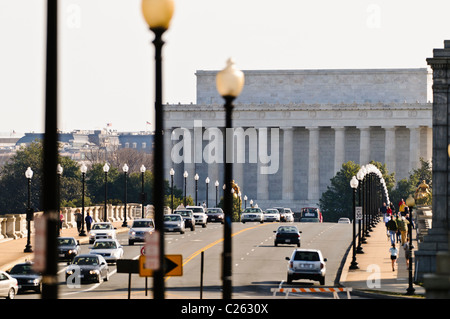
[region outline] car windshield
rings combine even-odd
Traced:
[[[110,224],[97,224],[93,225],[92,229],[94,230],[99,229],[112,229],[112,225]]]
[[[221,213],[221,210],[219,209],[208,209],[207,213],[214,213],[212,214],[217,213]]]
[[[198,212],[203,213],[204,211],[202,207],[187,207],[194,212]]]
[[[177,211],[176,213],[181,215],[184,216],[191,216],[192,212],[191,214],[191,211]]]
[[[264,212],[266,214],[278,214],[278,211],[276,210],[272,210],[270,209]]]
[[[92,249],[116,249],[117,247],[116,242],[114,241],[96,241],[93,246]]]
[[[298,232],[298,231],[297,227],[293,226],[284,226],[279,228],[278,227],[278,232]]]
[[[145,228],[154,227],[153,222],[154,221],[134,221],[132,227],[135,228]]]
[[[294,260],[299,261],[320,261],[319,255],[317,252],[303,251],[296,251],[294,258]]]
[[[164,221],[179,221],[181,220],[180,216],[165,216],[164,219]]]
[[[249,208],[245,209],[244,213],[261,213],[261,209],[259,208]]]
[[[97,257],[93,256],[87,256],[89,257],[83,256],[79,256],[81,257],[76,257],[73,262],[73,264],[78,265],[97,265],[99,264],[99,260]]]
[[[76,243],[74,238],[58,238],[58,245],[60,246],[64,246],[75,245]]]
[[[30,264],[18,264],[20,265],[16,265],[10,270],[10,274],[13,275],[25,275],[36,274],[36,273],[33,269],[32,265]]]

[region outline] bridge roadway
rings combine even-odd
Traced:
[[[284,258],[290,255],[296,245],[284,245],[274,246],[274,232],[281,223],[233,223],[232,229],[233,235],[233,298],[245,299],[249,298],[273,298],[270,288],[287,287],[318,287],[320,283],[307,280],[295,281],[291,284],[286,283],[287,262]],[[209,223],[206,228],[197,227],[195,231],[186,230],[185,234],[173,233],[165,233],[166,254],[181,254],[183,258],[183,276],[166,277],[166,299],[200,299],[200,275],[201,251],[204,253],[203,299],[222,299],[221,286],[221,256],[223,249],[223,225],[216,223]],[[346,251],[349,247],[352,233],[350,224],[324,223],[295,223],[302,232],[301,247],[320,249],[327,260],[327,273],[325,286],[333,286],[338,271]],[[64,281],[65,264],[60,262],[60,287],[58,293],[59,299],[128,299],[128,274],[116,273],[116,265],[110,265],[110,279],[100,284],[84,284],[77,288],[69,288]],[[148,278],[146,288],[146,279],[134,273],[131,278],[131,299],[152,298],[152,278]],[[122,231],[117,235],[124,248],[124,258],[129,259],[138,258],[143,244],[128,245],[127,233]],[[18,295],[16,299],[29,299],[40,298],[39,294],[26,292]],[[331,294],[309,294],[304,296],[310,298],[333,298]],[[85,242],[82,246],[82,252],[88,252],[90,245]]]

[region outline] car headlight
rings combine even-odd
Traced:
[[[88,273],[93,274],[99,274],[99,271],[97,270],[90,270],[90,272]]]

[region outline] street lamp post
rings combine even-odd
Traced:
[[[409,248],[409,258],[408,267],[409,279],[408,277],[409,282],[407,290],[407,295],[413,295],[415,291],[415,289],[413,286],[413,278],[412,269],[413,265],[412,256],[412,251],[413,247],[412,240],[412,209],[415,204],[415,202],[414,198],[410,195],[406,200],[406,204],[409,208],[410,219],[411,221],[408,225],[409,245],[408,250]]]
[[[194,177],[195,181],[195,201],[194,205],[197,205],[198,203],[198,185],[199,175],[197,174],[196,173]]]
[[[232,272],[232,263],[231,228],[233,199],[231,191],[232,187],[232,183],[233,167],[231,161],[227,161],[227,154],[232,154],[232,147],[233,143],[228,139],[226,133],[224,151],[224,159],[225,165],[224,180],[226,187],[224,197],[224,241],[223,264],[222,270],[223,290],[223,299],[231,299],[232,295],[232,284],[231,280]],[[233,101],[241,92],[244,85],[244,76],[243,72],[235,68],[233,61],[229,59],[225,68],[216,75],[216,85],[218,93],[225,99],[225,127],[227,131],[232,128],[232,123]]]
[[[206,208],[208,208],[208,191],[210,180],[208,176],[205,180],[206,188]]]
[[[247,203],[247,199],[248,199],[246,195],[244,195],[244,209],[246,209]]]
[[[30,223],[32,219],[33,221],[33,212],[31,206],[31,180],[33,176],[33,172],[30,167],[28,167],[25,173],[25,177],[27,178],[28,183],[28,189],[27,210],[26,218],[27,222],[27,243],[25,247],[24,252],[33,252],[32,247],[30,241],[31,230]]]
[[[61,227],[61,217],[60,219],[61,209],[60,205],[61,199],[61,190],[60,192],[61,186],[61,176],[63,172],[63,168],[59,163],[57,166],[57,209],[58,213],[57,232],[58,236],[60,235]]]
[[[106,162],[104,166],[103,165],[103,169],[105,176],[104,191],[105,195],[104,202],[104,222],[108,221],[107,220],[107,176],[110,168],[108,164]]]
[[[359,182],[358,189],[358,199],[359,207],[362,208],[362,192],[363,186],[364,174],[362,169],[360,169],[357,174],[357,178]],[[362,218],[358,219],[358,242],[357,251],[355,251],[359,254],[363,254],[364,253],[363,249],[361,245],[362,241],[361,235],[362,227],[361,223],[361,219]]]
[[[216,203],[215,207],[218,207],[218,190],[219,184],[218,180],[215,181],[216,193]]]
[[[174,181],[174,176],[175,172],[173,168],[170,169],[171,183],[171,210],[173,213],[173,199],[174,191],[173,187]]]
[[[124,164],[122,168],[122,169],[124,173],[124,220],[122,226],[122,227],[126,227],[128,226],[127,223],[127,176],[129,169],[128,165],[126,164]]]
[[[186,199],[187,193],[187,181],[188,173],[186,170],[183,175],[184,179],[184,207],[186,207],[186,205],[187,201],[186,203],[187,197]]]
[[[141,217],[144,218],[145,216],[144,210],[145,210],[144,206],[145,200],[144,184],[144,177],[146,169],[147,168],[143,165],[142,164],[140,168],[141,176],[141,202],[142,206]]]
[[[165,291],[164,276],[165,272],[164,237],[164,156],[163,129],[164,131],[162,97],[162,48],[164,44],[162,36],[169,27],[174,9],[174,0],[142,0],[142,13],[151,31],[155,34],[155,38],[153,42],[155,49],[155,126],[154,149],[154,180],[153,195],[155,222],[155,228],[159,235],[159,261],[160,267],[154,271],[153,277],[154,287],[154,299],[165,299]]]
[[[353,223],[352,248],[352,260],[351,264],[349,268],[352,269],[359,269],[358,264],[356,261],[356,228],[355,230],[356,224],[356,191],[358,187],[359,182],[355,176],[353,176],[350,182],[350,185],[352,189],[353,197],[353,219],[352,223]]]
[[[80,169],[82,176],[82,217],[81,230],[79,234],[81,236],[86,236],[85,229],[84,230],[85,222],[85,177],[87,170],[87,168],[85,164],[83,163],[80,168]]]

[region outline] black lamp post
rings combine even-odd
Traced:
[[[218,189],[219,183],[216,179],[215,185],[216,189],[216,203],[215,207],[218,207]]]
[[[109,170],[110,167],[109,166],[106,162],[104,166],[103,165],[103,169],[105,176],[104,191],[105,195],[104,202],[104,222],[108,221],[107,220],[107,177]]]
[[[140,169],[141,175],[141,203],[142,207],[141,216],[143,219],[145,216],[145,212],[144,214],[145,209],[144,206],[145,202],[145,198],[144,185],[144,177],[146,169],[144,165],[141,165]]]
[[[171,181],[171,210],[173,213],[173,199],[174,191],[173,187],[174,181],[174,176],[175,172],[173,168],[172,167],[170,171]]]
[[[357,178],[359,182],[358,189],[358,194],[359,206],[362,210],[362,191],[363,187],[364,173],[362,169],[362,168],[358,171],[357,176]],[[358,244],[356,252],[359,254],[363,254],[364,253],[363,249],[361,245],[362,241],[362,231],[361,218],[359,218],[358,221]]]
[[[358,264],[356,261],[356,228],[355,230],[356,224],[356,191],[358,187],[359,182],[355,176],[353,176],[350,182],[350,185],[352,189],[353,197],[353,219],[352,223],[353,223],[352,248],[352,260],[349,269],[359,269]]]
[[[209,177],[208,176],[205,180],[206,188],[206,207],[207,209],[209,205],[208,204],[208,189],[210,181]]]
[[[26,218],[27,224],[27,243],[25,247],[24,252],[33,252],[32,247],[30,241],[31,230],[30,223],[33,219],[33,212],[31,208],[31,180],[33,176],[33,172],[30,167],[28,167],[25,173],[28,183],[28,189],[27,210]]]
[[[124,173],[124,220],[122,226],[122,227],[126,227],[128,226],[127,223],[127,176],[129,169],[128,165],[126,164],[124,164],[122,168],[122,169]]]
[[[197,205],[198,203],[198,185],[199,175],[197,174],[196,173],[194,177],[195,181],[195,201],[194,205]]]
[[[232,147],[233,143],[225,138],[224,155],[225,168],[224,179],[225,184],[224,205],[224,241],[223,264],[222,270],[223,290],[223,299],[231,299],[232,295],[232,251],[231,232],[232,218],[233,196],[231,191],[232,187],[233,166],[231,162],[227,161],[227,154],[233,151]],[[244,76],[243,72],[235,68],[233,61],[229,59],[225,68],[216,75],[216,86],[219,93],[225,100],[225,126],[226,130],[232,129],[232,123],[233,101],[240,93],[244,85]]]
[[[164,159],[164,153],[163,132],[164,128],[163,117],[162,92],[162,48],[164,44],[162,36],[169,27],[174,9],[174,0],[142,0],[142,9],[143,15],[150,29],[156,35],[153,42],[155,49],[155,126],[154,149],[154,178],[153,195],[155,224],[155,228],[159,235],[159,260],[160,268],[153,271],[154,293],[154,299],[165,299],[165,285],[164,281],[165,269],[164,236]]]
[[[58,237],[60,235],[61,227],[61,217],[60,219],[61,209],[60,205],[61,197],[61,190],[60,192],[61,186],[61,176],[63,172],[63,168],[59,163],[57,166],[57,206],[58,216],[57,229],[57,233]]]
[[[84,230],[85,222],[85,178],[87,170],[87,168],[85,164],[83,163],[80,168],[80,169],[82,176],[82,217],[81,230],[79,234],[81,236],[86,236],[85,229]]]
[[[409,284],[408,285],[407,291],[407,295],[413,295],[415,291],[415,289],[413,286],[413,277],[412,270],[413,272],[412,266],[413,268],[412,253],[413,246],[412,241],[412,209],[415,204],[415,202],[414,198],[410,195],[406,200],[406,204],[409,208],[409,212],[411,219],[410,217],[411,222],[408,223],[409,246],[408,247],[409,251],[408,272],[409,273],[408,280]]]
[[[186,207],[187,200],[186,195],[187,197],[187,181],[188,173],[186,170],[183,174],[184,180],[184,198],[183,203],[184,201],[184,207]]]

